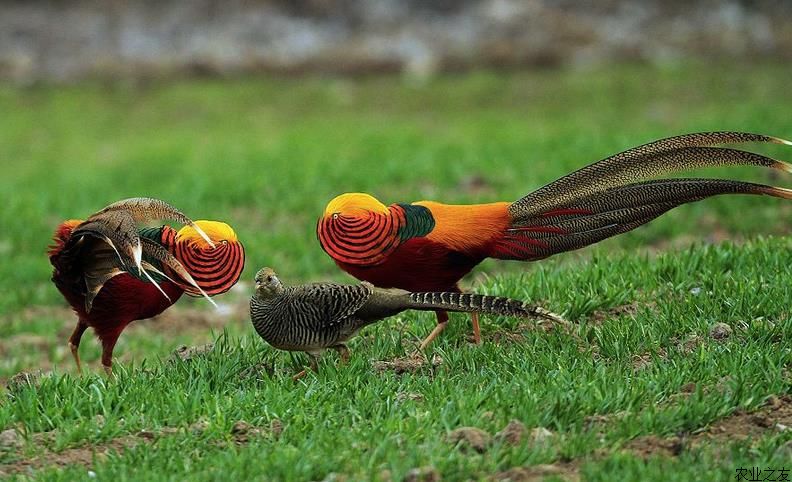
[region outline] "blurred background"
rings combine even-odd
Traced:
[[[182,340],[206,339],[231,316],[244,331],[244,306],[256,268],[273,265],[287,282],[327,279],[349,280],[321,250],[315,238],[315,222],[329,200],[341,192],[368,191],[386,203],[431,199],[452,203],[511,201],[569,172],[608,155],[662,137],[700,130],[745,130],[792,138],[792,1],[684,1],[440,0],[80,1],[0,0],[0,227],[0,337],[37,336],[52,364],[67,357],[64,339],[75,323],[50,280],[51,267],[45,253],[55,227],[66,218],[84,218],[119,198],[149,195],[169,201],[193,218],[223,220],[232,225],[247,249],[247,268],[239,288],[227,296],[225,318],[191,318],[173,311],[197,329]],[[629,249],[640,253],[789,232],[790,204],[772,198],[719,198],[674,210],[646,227],[588,249],[541,262],[552,265],[591,258],[591,252]],[[532,272],[536,265],[488,261],[466,281],[471,288],[484,279],[481,273]],[[0,372],[9,373],[32,364],[20,340],[0,350],[9,357]],[[727,169],[718,176],[792,186],[763,170]],[[121,343],[153,343],[152,353],[175,342],[166,338],[125,336]],[[790,151],[776,146],[747,146],[792,162]],[[183,300],[178,306],[205,310],[206,302]],[[84,353],[89,362],[99,354],[93,343]],[[119,357],[136,352],[119,348]]]
[[[362,74],[396,72],[422,77],[440,72],[490,68],[520,68],[560,66],[587,66],[609,62],[639,61],[662,63],[696,59],[757,59],[792,60],[792,2],[781,0],[754,1],[716,0],[696,2],[665,0],[579,2],[567,0],[285,0],[222,1],[211,0],[153,1],[5,0],[0,3],[0,77],[20,82],[73,80],[98,75],[119,77],[136,76],[236,74],[264,72],[298,74],[319,73]]]

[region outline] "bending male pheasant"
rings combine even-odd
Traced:
[[[677,206],[722,194],[768,195],[791,200],[792,190],[746,182],[712,179],[665,179],[648,181],[644,179],[687,169],[729,165],[762,166],[792,172],[791,165],[761,155],[713,145],[748,142],[761,142],[792,145],[789,141],[765,135],[736,132],[713,132],[689,134],[660,140],[616,154],[565,176],[513,202],[467,205],[451,205],[430,201],[385,205],[370,195],[361,193],[343,194],[330,201],[317,225],[317,237],[322,247],[341,268],[357,278],[384,288],[398,288],[410,291],[460,291],[458,281],[486,258],[532,261],[583,247],[636,228]],[[444,328],[449,317],[444,309],[437,310],[438,325],[420,346],[425,348]],[[472,317],[475,342],[481,340],[476,313]]]
[[[78,350],[82,335],[89,326],[93,327],[102,344],[102,366],[111,374],[113,350],[120,334],[130,322],[155,316],[174,304],[184,292],[194,296],[210,296],[226,292],[238,281],[244,266],[244,249],[231,227],[224,223],[212,221],[193,221],[178,210],[161,200],[146,198],[131,198],[114,203],[84,220],[68,220],[58,227],[48,254],[54,268],[52,280],[78,316],[78,323],[68,342],[79,372],[81,368]],[[178,231],[168,226],[139,229],[136,223],[149,220],[171,220],[187,225]]]
[[[519,301],[498,297],[465,293],[433,292],[413,293],[396,289],[380,289],[366,282],[356,285],[321,283],[285,287],[271,268],[262,268],[255,276],[256,290],[250,301],[250,316],[257,333],[267,342],[276,348],[291,351],[303,351],[310,355],[312,368],[316,370],[316,359],[327,347],[340,351],[343,360],[347,360],[349,355],[346,343],[363,327],[406,310],[437,310],[467,312],[479,312],[487,314],[523,317],[539,317],[558,322],[565,322],[560,317],[539,307]]]

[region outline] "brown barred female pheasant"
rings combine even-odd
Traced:
[[[521,317],[543,318],[555,322],[567,324],[562,318],[539,307],[520,301],[493,296],[453,292],[411,292],[395,289],[380,289],[367,282],[355,285],[320,283],[292,286],[284,286],[272,268],[261,268],[255,278],[256,290],[250,301],[250,315],[254,328],[263,339],[275,348],[291,351],[303,351],[310,355],[312,368],[316,369],[316,359],[321,352],[328,348],[337,349],[345,361],[348,357],[346,343],[363,327],[406,310],[440,310],[458,312],[474,312],[488,314]]]

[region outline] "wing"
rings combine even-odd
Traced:
[[[364,283],[353,285],[347,285],[327,283],[296,286],[288,288],[288,301],[283,307],[293,314],[294,319],[301,317],[315,328],[322,328],[335,326],[342,323],[360,309],[372,295],[372,288],[370,284]]]
[[[317,226],[317,237],[324,251],[338,262],[359,266],[375,266],[381,264],[405,241],[426,236],[436,225],[430,210],[426,207],[412,204],[395,204],[390,206],[387,214],[369,212],[362,216],[353,216],[341,215],[320,219]]]

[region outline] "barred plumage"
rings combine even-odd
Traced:
[[[292,351],[303,351],[315,357],[328,347],[346,351],[345,343],[365,326],[409,309],[429,311],[440,310],[459,312],[480,312],[485,314],[524,317],[536,317],[565,323],[561,317],[541,308],[516,300],[500,297],[467,293],[445,292],[424,292],[412,293],[402,290],[377,288],[366,282],[356,285],[348,285],[329,283],[284,286],[271,268],[263,268],[255,275],[256,291],[250,301],[250,317],[256,332],[267,342],[275,348]]]

